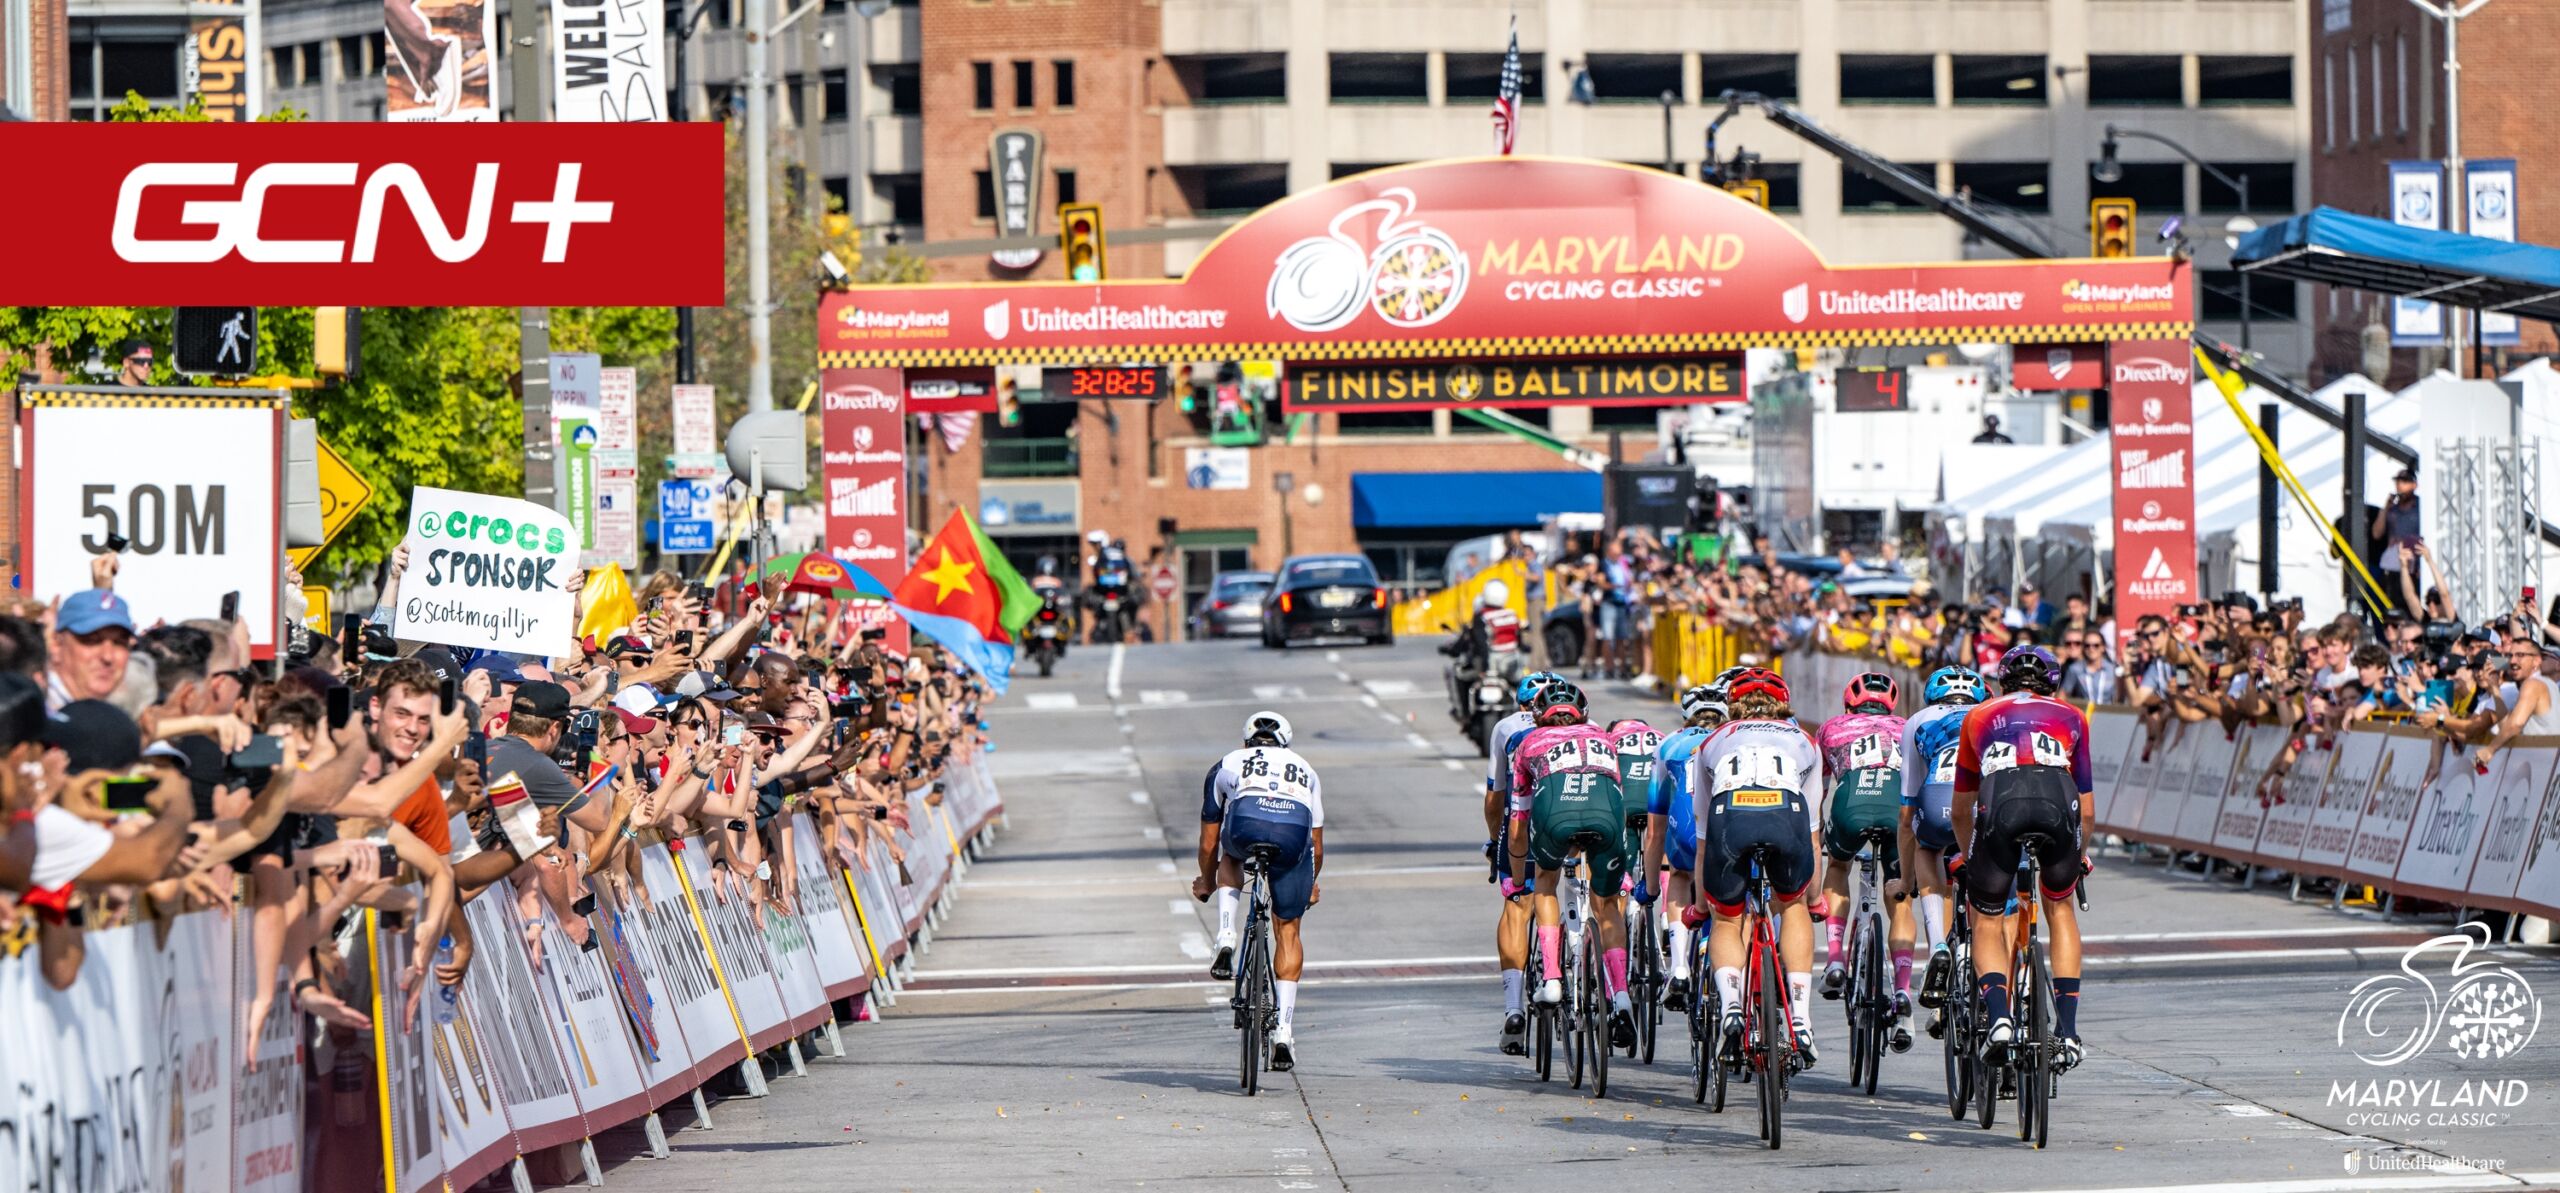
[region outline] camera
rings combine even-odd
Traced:
[[[2274,614],[2297,613],[2301,612],[2303,607],[2302,599],[2298,596],[2273,599],[2268,606],[2269,612]]]
[[[2200,603],[2181,604],[2178,608],[2180,617],[2191,619],[2202,617],[2206,611],[2206,606]]]
[[[559,744],[553,755],[554,760],[564,765],[575,765],[582,768],[591,757],[597,744],[601,721],[601,711],[591,708],[580,708],[572,711]],[[573,779],[583,780],[584,775],[572,775]]]

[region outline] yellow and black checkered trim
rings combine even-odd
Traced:
[[[130,395],[92,392],[72,392],[30,387],[24,392],[20,405],[30,408],[145,409],[274,409],[283,396],[267,392],[242,394],[238,396],[167,395],[138,392]]]
[[[2182,322],[2160,323],[1958,326],[1843,332],[1769,332],[1626,336],[1515,337],[1341,341],[1321,343],[1060,344],[1031,347],[944,349],[910,347],[820,352],[821,367],[922,367],[1097,364],[1142,361],[1161,363],[1267,359],[1302,362],[1485,359],[1489,360],[1724,352],[1750,348],[1913,346],[1966,342],[2047,343],[2189,337],[2193,324]]]

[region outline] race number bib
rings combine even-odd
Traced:
[[[1946,785],[1954,783],[1956,775],[1958,747],[1951,744],[1940,749],[1935,755],[1928,781],[1932,784]]]
[[[2038,731],[2030,735],[2025,755],[2021,754],[2016,742],[2000,741],[1988,744],[1982,748],[1980,772],[1986,775],[2024,765],[2067,767],[2071,765],[2071,751],[2063,742],[2047,733]]]
[[[1849,770],[1861,770],[1878,768],[1898,770],[1902,764],[1897,742],[1881,734],[1868,734],[1857,739],[1850,745],[1847,753]]]
[[[2016,745],[2012,742],[2000,741],[1985,745],[1981,751],[1979,771],[1982,775],[1988,775],[2016,767],[2019,763]]]
[[[1276,795],[1304,803],[1310,802],[1312,776],[1296,762],[1278,759],[1266,751],[1258,748],[1248,752],[1238,763],[1239,789],[1244,792]]]
[[[2041,731],[2032,734],[2030,747],[2034,764],[2042,766],[2067,767],[2072,764],[2072,750],[2060,739]]]
[[[1800,790],[1802,779],[1790,758],[1784,752],[1760,747],[1743,747],[1728,754],[1715,766],[1714,793],[1718,795],[1735,793],[1735,804],[1746,806],[1769,806],[1764,803],[1747,803],[1740,796]]]

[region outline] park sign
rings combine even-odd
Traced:
[[[412,491],[410,527],[405,542],[411,562],[400,583],[393,633],[396,638],[551,658],[573,652],[575,633],[573,576],[580,570],[578,530],[567,517],[548,507],[521,500],[421,486]]]

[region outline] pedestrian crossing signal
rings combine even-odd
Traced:
[[[1749,179],[1725,183],[1723,189],[1765,210],[1769,208],[1770,202],[1768,181],[1764,179]]]
[[[1070,281],[1094,282],[1103,280],[1107,275],[1106,247],[1101,207],[1096,204],[1063,204],[1058,209],[1061,254],[1065,257]]]
[[[257,346],[255,307],[180,307],[175,310],[173,345],[176,371],[199,376],[247,377],[255,370]]]
[[[320,307],[314,309],[314,351],[315,371],[324,377],[350,377],[360,372],[360,317],[357,307]]]
[[[2094,198],[2090,204],[2091,256],[2103,259],[2123,259],[2135,256],[2134,244],[2137,209],[2134,200],[2123,198]]]

